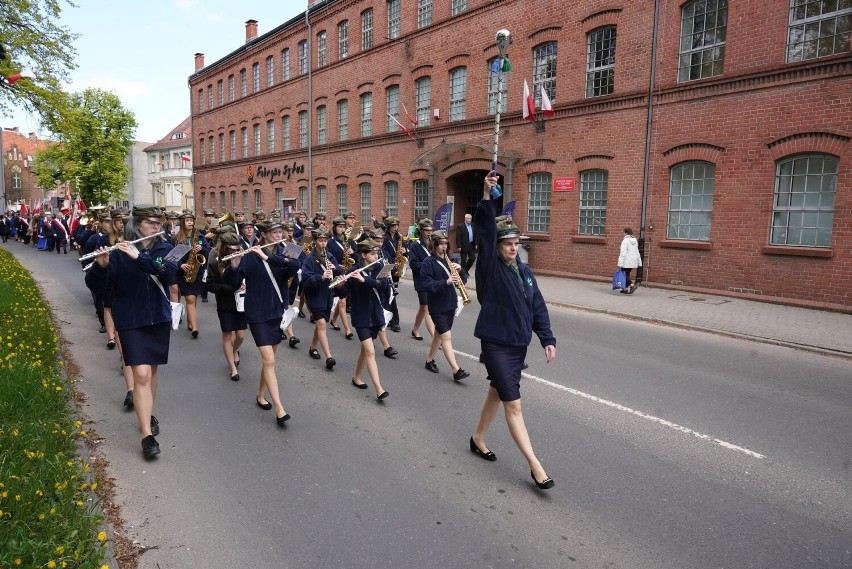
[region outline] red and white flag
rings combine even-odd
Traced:
[[[19,209],[19,215],[23,217],[23,216],[27,216],[29,213],[28,209],[25,203],[26,202],[22,202]]]
[[[416,140],[416,138],[411,130],[405,127],[402,123],[389,113],[387,113],[387,116],[391,119],[411,138]]]
[[[542,84],[541,89],[541,109],[545,117],[550,118],[554,116],[554,113],[551,102],[548,96],[546,91]]]
[[[180,159],[184,162],[191,162],[191,157],[187,155],[182,155]]]
[[[412,125],[416,127],[418,125],[418,121],[409,113],[403,102],[403,104],[402,105],[405,113],[408,119],[411,123]]]
[[[535,110],[534,101],[532,96],[529,90],[527,81],[524,80],[523,109],[523,118],[528,121],[535,122]]]
[[[88,208],[84,202],[81,197],[78,197],[75,204],[76,208],[79,212],[86,212]]]
[[[42,204],[41,202],[37,202],[37,206],[36,204],[33,211],[33,215],[39,214],[41,212],[42,208]]]

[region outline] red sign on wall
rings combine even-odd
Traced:
[[[571,177],[561,177],[559,178],[554,178],[553,183],[553,192],[570,192],[575,190],[575,178]]]

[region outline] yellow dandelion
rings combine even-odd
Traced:
[[[107,536],[105,531],[102,531],[97,534],[97,539],[102,542],[105,541]]]
[[[3,510],[0,510],[0,517],[1,519],[4,513]]]
[[[78,500],[74,502],[78,507],[82,507],[84,505],[83,501]]]
[[[56,511],[56,509],[55,508],[51,508],[50,512],[49,510],[50,515],[55,515]]]
[[[20,566],[22,564],[22,560],[20,558],[16,558],[14,561],[14,564],[18,566]]]
[[[83,466],[83,472],[88,472],[90,468],[90,465],[88,463]]]
[[[39,514],[38,519],[40,520],[44,520],[45,518],[45,514],[41,513],[43,514]]]
[[[65,548],[61,545],[55,548],[55,550],[56,554],[60,556],[64,554]]]
[[[52,560],[50,560],[49,562],[48,560],[47,567],[49,569],[53,569],[56,567],[56,563]]]
[[[93,491],[97,489],[98,485],[97,483],[93,483],[90,488],[91,488],[92,492]]]

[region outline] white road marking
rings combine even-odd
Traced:
[[[763,455],[751,450],[693,430],[689,428],[620,404],[535,376],[528,373],[522,372],[525,377],[543,384],[604,405],[659,424],[706,441],[715,443],[725,448],[759,459],[767,458]],[[454,350],[457,354],[478,362],[480,357]]]

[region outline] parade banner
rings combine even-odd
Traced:
[[[434,220],[434,224],[435,230],[441,230],[449,234],[453,211],[453,203],[447,203],[436,209]]]
[[[514,219],[516,201],[513,200],[503,206],[502,215],[508,215]]]

